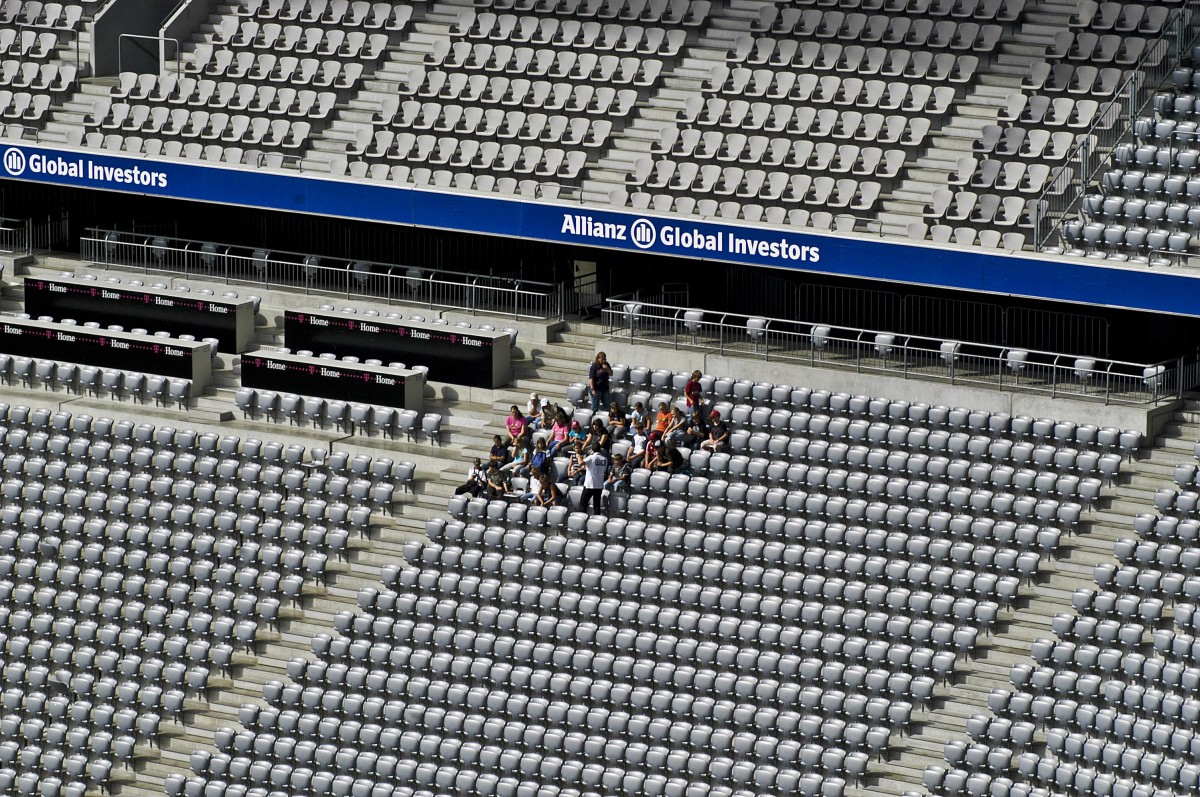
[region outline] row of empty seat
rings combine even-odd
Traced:
[[[325,2],[289,2],[285,0],[246,0],[235,7],[236,17],[246,17],[284,22],[316,23],[347,28],[360,27],[369,30],[401,30],[411,16],[412,5],[390,2],[365,2],[361,0],[329,0]]]
[[[78,72],[77,66],[53,63],[41,64],[10,59],[0,62],[0,85],[14,89],[28,89],[35,92],[60,93],[74,86]]]
[[[336,93],[328,91],[297,90],[287,87],[257,86],[226,81],[197,80],[190,78],[175,80],[159,80],[153,76],[121,73],[120,84],[111,90],[110,95],[114,100],[124,100],[136,105],[135,101],[148,100],[154,103],[166,101],[169,105],[194,107],[221,110],[264,112],[322,119],[329,115],[336,101]],[[165,115],[174,110],[165,106],[151,104],[151,114]],[[92,116],[101,116],[99,109]]]
[[[686,27],[700,27],[705,24],[712,5],[710,0],[474,0],[475,9],[490,9],[497,12],[501,11],[551,13],[569,18],[649,22],[654,24],[679,25]]]
[[[242,387],[235,393],[235,403],[246,418],[263,417],[277,422],[286,418],[289,424],[308,424],[318,429],[330,424],[342,431],[358,431],[361,435],[369,437],[376,433],[394,439],[398,433],[414,441],[422,431],[431,443],[440,442],[442,416],[438,413],[426,413],[423,417],[414,410],[405,410],[303,396],[288,393],[280,394],[273,392]]]
[[[785,65],[790,56],[783,51],[793,51],[796,40],[831,39],[872,44],[895,45],[933,50],[946,49],[990,53],[997,45],[1004,29],[999,25],[978,23],[973,21],[957,22],[953,20],[911,19],[904,16],[846,14],[836,11],[825,12],[823,16],[818,11],[813,19],[810,13],[800,16],[790,34],[796,38],[753,37],[748,34],[738,40],[729,60],[741,63],[762,64],[775,60]]]
[[[0,8],[0,23],[16,25],[27,25],[59,28],[65,30],[76,30],[86,11],[86,6],[95,6],[96,2],[39,2],[35,0],[7,0]]]

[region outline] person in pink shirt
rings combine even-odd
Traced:
[[[549,456],[554,457],[556,452],[567,439],[570,429],[570,424],[564,412],[561,411],[556,414],[555,419],[550,428]]]
[[[505,421],[505,425],[510,438],[510,442],[514,443],[521,437],[525,430],[527,424],[526,420],[517,405],[512,405],[510,415]]]

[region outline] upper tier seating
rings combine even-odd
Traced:
[[[1111,167],[1101,175],[1098,193],[1088,193],[1081,199],[1081,219],[1067,221],[1062,231],[1065,254],[1162,266],[1186,261],[1200,222],[1200,171],[1200,130],[1195,121],[1194,66],[1183,64],[1172,73],[1173,90],[1156,94],[1153,104],[1154,115],[1137,119],[1133,126],[1135,141],[1118,145],[1111,153]],[[1195,63],[1200,53],[1192,53],[1191,63]]]
[[[1134,69],[1154,72],[1171,56],[1177,3],[1081,3],[1073,15],[1055,7],[1027,21],[1025,0],[806,0],[786,5],[757,0],[734,8],[699,0],[504,0],[494,3],[249,0],[219,8],[185,45],[181,73],[121,74],[107,98],[90,91],[70,94],[77,76],[54,31],[0,30],[0,135],[125,153],[314,172],[431,187],[572,200],[732,220],[873,233],[1012,249],[1023,247],[1052,204],[1042,192],[1072,190],[1056,173],[1082,143],[1095,148],[1121,120],[1115,97]],[[1089,217],[1065,230],[1071,252],[1157,263],[1188,248],[1187,230],[1102,218]],[[1011,78],[1005,45],[1046,51],[1021,58],[1022,84],[997,95],[998,78]],[[65,6],[27,3],[35,17],[71,22]],[[1052,18],[1063,22],[1048,45],[1043,30]]]
[[[79,2],[44,2],[17,0],[0,3],[0,133],[10,138],[21,138],[27,128],[37,128],[47,121],[51,105],[64,101],[77,86],[78,78],[88,73],[86,54],[78,51],[76,40],[84,29],[86,21],[99,5],[98,0]]]

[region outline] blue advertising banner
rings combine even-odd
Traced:
[[[245,168],[191,161],[132,158],[84,150],[56,149],[23,144],[0,146],[0,178],[330,216],[342,218],[538,240],[654,254],[900,282],[910,284],[1186,315],[1200,317],[1200,278],[1172,271],[1119,266],[1092,261],[884,240],[775,227],[674,218],[560,202],[407,186],[382,182]]]

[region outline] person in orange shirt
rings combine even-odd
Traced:
[[[672,422],[673,414],[665,402],[660,402],[655,419],[653,430],[664,435]]]

